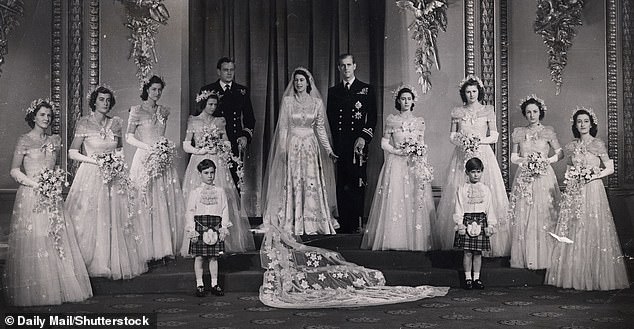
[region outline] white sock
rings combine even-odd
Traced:
[[[465,279],[467,280],[471,280],[472,278],[472,276],[470,272],[465,272]]]
[[[473,276],[474,280],[478,280],[480,277],[480,272],[473,272]]]
[[[198,279],[196,279],[196,283],[197,287],[200,286],[204,286],[204,283],[202,278]]]

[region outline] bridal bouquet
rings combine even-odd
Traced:
[[[400,148],[404,149],[406,152],[412,165],[412,169],[414,170],[416,177],[420,183],[425,184],[430,183],[433,179],[433,167],[428,163],[427,158],[427,147],[425,144],[414,138],[407,138],[400,144]]]
[[[243,187],[244,170],[244,166],[243,162],[240,158],[233,155],[230,142],[226,140],[222,139],[222,131],[215,126],[210,127],[204,127],[202,134],[202,144],[200,147],[211,151],[219,156],[226,168],[232,168],[235,166],[237,175],[239,179],[238,185]]]
[[[142,178],[141,189],[142,194],[146,193],[150,183],[151,179],[161,177],[165,171],[171,167],[176,153],[176,148],[175,144],[164,137],[161,137],[155,144],[150,147],[149,153],[144,162],[145,171]]]
[[[597,177],[601,170],[599,167],[590,167],[583,165],[576,165],[569,167],[564,176],[565,191],[561,194],[559,221],[559,230],[556,234],[565,238],[568,232],[568,224],[571,219],[575,220],[583,217],[584,208],[582,204],[582,193],[581,188],[586,184]]]
[[[526,161],[520,164],[520,173],[516,185],[514,186],[509,199],[509,211],[512,215],[517,202],[520,198],[524,198],[528,204],[533,204],[532,189],[532,184],[537,176],[546,174],[549,163],[547,159],[543,157],[541,153],[537,152],[532,152],[526,156]]]
[[[478,157],[479,152],[480,137],[474,135],[470,136],[467,136],[463,134],[459,134],[460,147],[465,155],[465,159],[469,159],[474,157]]]
[[[66,180],[67,172],[61,169],[47,169],[41,171],[36,178],[37,184],[35,191],[37,198],[36,205],[34,209],[35,212],[42,212],[47,211],[49,218],[49,229],[48,233],[53,239],[54,245],[59,254],[60,258],[64,258],[64,251],[61,242],[61,232],[65,226],[64,220],[61,213],[61,209],[63,201],[62,194],[63,188],[70,185]]]
[[[124,160],[123,154],[118,152],[106,152],[102,153],[96,154],[92,156],[96,161],[102,178],[103,184],[108,184],[114,181],[119,181],[121,189],[122,188],[126,187],[129,179],[127,173],[127,166]]]

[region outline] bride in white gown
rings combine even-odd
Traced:
[[[297,242],[297,229],[289,230],[287,224],[294,219],[288,217],[288,212],[280,211],[280,205],[286,204],[289,188],[285,178],[288,168],[279,164],[286,164],[288,155],[284,152],[290,145],[291,138],[287,139],[285,126],[298,115],[282,104],[278,124],[268,160],[265,187],[264,227],[265,235],[261,251],[261,263],[266,270],[260,290],[260,301],[268,306],[282,308],[324,308],[390,304],[404,302],[445,295],[448,291],[448,287],[421,286],[417,287],[385,286],[385,278],[379,270],[370,269],[345,261],[339,253],[325,249],[307,246]],[[316,188],[324,188],[319,195],[319,200],[324,202],[320,209],[333,211],[335,195],[328,187],[334,187],[334,173],[332,162],[324,156],[319,156],[318,178],[326,184]],[[319,118],[327,128],[325,109],[311,73],[306,68],[297,68],[292,75],[294,79],[299,69],[302,76],[307,76],[311,89],[307,91],[319,106],[315,107],[314,118]],[[285,91],[284,97],[296,97],[296,89],[291,81]],[[332,229],[333,222],[323,221],[319,229]],[[313,125],[303,128],[308,133],[320,128]],[[332,151],[327,154],[336,159]]]

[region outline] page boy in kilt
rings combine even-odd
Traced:
[[[197,169],[201,175],[202,182],[200,186],[190,192],[188,197],[186,217],[188,221],[185,228],[185,243],[189,244],[187,255],[195,257],[194,266],[196,281],[196,288],[195,295],[199,297],[205,296],[205,290],[203,280],[203,260],[208,258],[211,280],[211,293],[218,296],[225,295],[218,283],[218,263],[217,258],[224,253],[224,239],[229,234],[228,227],[233,226],[228,220],[228,205],[224,189],[214,186],[216,167],[215,163],[209,159],[204,159],[198,164]]]
[[[484,166],[480,158],[471,158],[465,164],[465,171],[468,177],[468,181],[458,188],[453,218],[456,231],[454,243],[454,248],[464,250],[463,265],[465,272],[465,289],[485,289],[480,277],[482,258],[482,251],[491,251],[490,236],[495,233],[494,227],[497,222],[489,188],[480,181]]]

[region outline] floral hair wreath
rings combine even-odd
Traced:
[[[577,112],[581,110],[583,110],[589,113],[593,121],[597,126],[598,124],[598,119],[595,113],[592,109],[593,108],[588,108],[581,106],[582,107],[578,106],[574,109],[573,108],[570,118],[570,122],[574,124],[574,117]]]
[[[166,86],[166,83],[164,78],[163,77],[156,74],[151,74],[153,75],[147,76],[145,77],[140,80],[140,88],[138,88],[142,91],[144,86],[148,84],[149,84],[151,78],[154,76],[158,77],[163,83],[164,86]]]
[[[30,106],[25,109],[24,110],[27,115],[36,111],[36,108],[41,104],[46,102],[47,103],[52,107],[53,111],[56,111],[55,105],[51,102],[49,98],[39,98],[35,100],[33,100],[30,104]]]
[[[223,97],[222,96],[220,93],[215,90],[204,90],[199,94],[197,94],[195,99],[196,103],[199,103],[208,99],[211,95],[215,95],[219,98]]]
[[[480,88],[484,89],[484,85],[481,79],[478,77],[472,74],[468,74],[459,84],[459,88],[462,89],[463,87],[468,81],[472,80],[476,81]]]
[[[101,87],[108,89],[112,94],[113,98],[115,93],[114,91],[109,85],[105,84],[98,84],[100,85],[95,85],[91,86],[89,90],[86,95],[86,98],[89,102],[93,92],[94,92]]]
[[[401,85],[392,91],[391,92],[393,95],[393,97],[396,101],[398,96],[398,95],[401,90],[406,88],[410,90],[415,100],[418,99],[418,96],[415,88],[412,86],[408,84],[405,84]]]
[[[545,112],[547,111],[547,107],[544,100],[538,97],[534,94],[532,94],[522,99],[521,100],[519,104],[520,108],[521,108],[523,104],[532,99],[539,103],[542,110]]]

